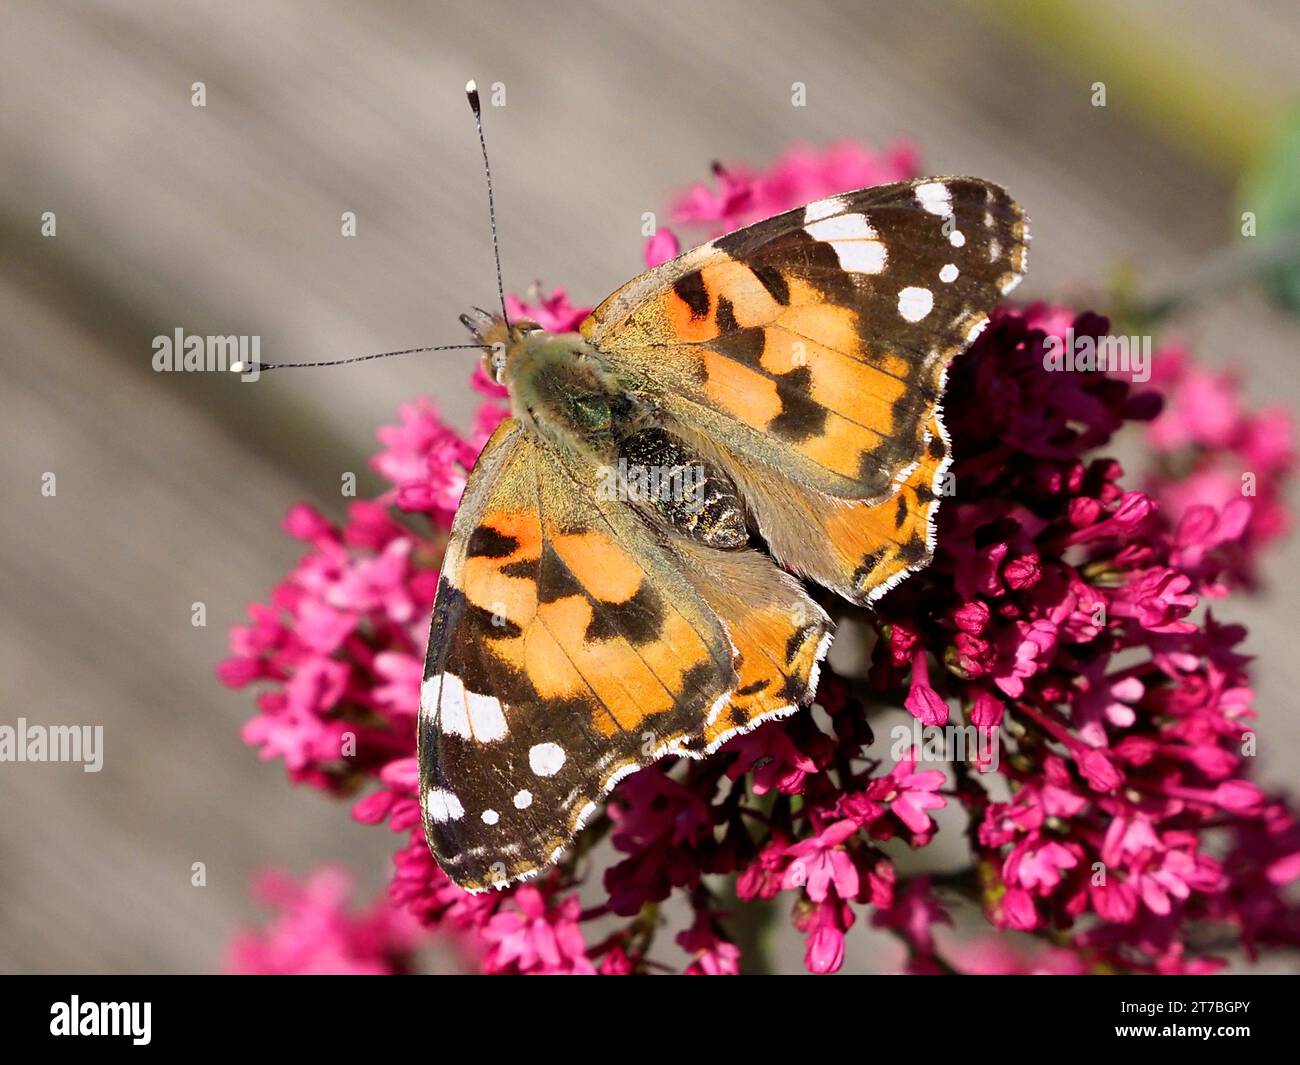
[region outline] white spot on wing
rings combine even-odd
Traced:
[[[883,271],[887,260],[887,252],[877,233],[862,214],[843,214],[834,217],[824,218],[805,225],[805,232],[816,240],[829,243],[835,252],[840,266],[847,271],[857,273],[877,274]]]
[[[566,760],[565,751],[557,743],[547,742],[534,745],[529,752],[529,763],[532,770],[536,775],[544,777],[554,776],[563,766]]]
[[[927,212],[943,217],[952,215],[951,194],[947,186],[940,182],[929,182],[918,186],[915,191],[918,201]]]
[[[436,713],[439,688],[441,678],[437,674],[424,680],[421,685],[420,708],[426,714]]]
[[[832,197],[815,201],[806,205],[804,215],[805,224],[812,223],[828,217],[838,213],[845,207],[845,201],[840,197]]]
[[[531,792],[526,789],[521,789],[514,797],[513,801],[516,808],[521,810],[526,809],[532,804],[533,796]]]
[[[868,274],[879,274],[884,270],[887,259],[887,252],[884,244],[879,241],[839,242],[832,245],[836,252],[840,266],[849,272]]]
[[[939,274],[940,280],[945,283],[950,283],[958,277],[959,271],[955,264],[950,263],[943,266]]]
[[[468,710],[463,683],[455,674],[446,673],[427,679],[422,686],[422,709],[436,716],[440,730],[445,734],[471,738]]]
[[[501,703],[497,698],[477,693],[467,692],[466,697],[470,727],[476,740],[484,742],[492,742],[504,738],[507,732],[506,721]]]
[[[963,247],[965,243],[965,237],[960,230],[954,230],[949,236],[950,244],[955,247]]]
[[[465,811],[458,797],[452,792],[439,788],[430,788],[425,795],[426,810],[429,818],[436,823],[459,820],[464,816]]]
[[[492,809],[486,809],[481,813],[481,818],[484,823],[491,826],[499,822],[499,816],[498,812]]]
[[[846,240],[874,240],[879,236],[863,215],[850,213],[824,219],[805,226],[807,234],[817,240],[831,242]]]
[[[421,710],[427,714],[435,717],[442,733],[491,743],[505,737],[507,728],[502,705],[495,697],[467,691],[461,679],[451,672],[425,679],[421,687]]]
[[[898,297],[898,311],[903,318],[910,322],[918,322],[927,316],[933,308],[933,294],[929,289],[909,286],[901,290]]]

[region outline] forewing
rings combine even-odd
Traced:
[[[680,573],[680,563],[621,502],[601,503],[591,485],[515,427],[494,440],[476,467],[455,520],[437,595],[422,693],[419,732],[422,812],[427,837],[441,866],[455,882],[470,891],[499,886],[533,875],[556,860],[614,783],[628,772],[671,753],[682,753],[735,686],[734,650],[723,625]]]
[[[978,334],[998,300],[1019,282],[1025,269],[1027,230],[1022,211],[999,186],[974,178],[955,177],[902,182],[828,198],[729,234],[649,271],[606,299],[583,324],[582,331],[622,371],[658,396],[666,415],[720,441],[745,458],[826,495],[849,500],[882,500],[893,494],[925,452],[926,430],[938,403],[945,366]]]

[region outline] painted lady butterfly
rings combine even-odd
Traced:
[[[570,335],[484,313],[466,318],[493,377],[509,388],[511,413],[479,456],[455,518],[436,597],[419,717],[421,800],[426,836],[443,870],[467,891],[504,886],[553,864],[619,779],[667,755],[701,758],[738,734],[809,705],[831,637],[831,622],[792,574],[815,581],[855,604],[868,604],[932,558],[934,518],[949,454],[940,409],[946,366],[981,332],[995,303],[1024,276],[1028,235],[1023,212],[1000,187],[973,177],[935,177],[835,195],[719,238],[646,272],[611,295]],[[608,472],[666,471],[658,490],[610,492]]]

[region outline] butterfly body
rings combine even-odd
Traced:
[[[647,272],[612,295],[571,335],[486,315],[463,319],[486,347],[487,371],[509,390],[511,414],[480,455],[455,519],[436,598],[420,711],[421,800],[426,837],[448,876],[469,890],[506,886],[553,863],[619,778],[666,755],[702,757],[741,732],[809,705],[830,639],[831,622],[790,571],[864,605],[928,562],[949,453],[939,408],[947,362],[973,339],[995,303],[1023,275],[1027,235],[1022,214],[1002,189],[970,177],[906,182],[832,197],[725,236]]]
[[[577,334],[554,334],[525,323],[509,327],[495,319],[481,338],[484,343],[501,345],[484,357],[497,382],[508,388],[512,413],[524,429],[567,455],[601,461],[609,459],[617,445],[617,428],[639,413],[634,382],[619,378],[593,346]],[[503,334],[507,340],[492,339]]]
[[[509,327],[502,319],[490,317],[473,327],[476,336],[489,346],[484,358],[484,370],[508,390],[512,414],[522,429],[569,460],[597,469],[602,483],[597,488],[611,498],[619,494],[648,520],[717,548],[743,547],[749,540],[746,518],[734,485],[720,467],[708,462],[665,424],[665,415],[641,380],[611,368],[599,349],[576,333],[554,335],[526,321]],[[628,484],[629,474],[652,484]]]

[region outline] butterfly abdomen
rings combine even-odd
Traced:
[[[659,424],[649,424],[635,429],[620,438],[617,470],[605,478],[643,513],[681,534],[712,547],[731,549],[745,546],[750,541],[745,512],[734,484],[719,467],[707,461]]]

